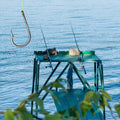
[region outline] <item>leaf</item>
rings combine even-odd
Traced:
[[[53,82],[52,82],[45,86],[41,87],[41,89],[45,90],[49,88],[50,87],[61,88],[65,91],[67,91],[67,90],[60,82],[64,79],[60,78],[58,79],[57,79]]]
[[[49,84],[50,87],[61,88],[65,91],[67,91],[67,90],[57,79],[56,81],[51,83],[52,84]]]
[[[95,115],[95,112],[93,108],[90,109],[90,110],[93,115]]]
[[[32,116],[29,112],[25,111],[27,112],[21,112],[20,115],[21,119],[22,117],[22,120],[34,120]]]
[[[94,92],[93,95],[93,99],[92,97],[93,102],[98,103],[100,99],[100,94],[98,92]]]
[[[100,102],[100,107],[103,111],[104,110],[104,106],[103,102]]]
[[[84,104],[80,104],[79,106],[83,117],[85,118],[87,111],[91,109],[92,107],[92,105],[86,104],[82,103]]]
[[[62,115],[65,115],[66,111],[66,110],[62,111],[57,112]]]
[[[84,107],[79,108],[81,109],[81,113],[82,117],[84,117],[85,118],[87,111],[88,110],[84,109]]]
[[[101,92],[108,100],[112,100],[111,96],[105,91],[103,90],[98,91]]]
[[[105,95],[100,95],[100,108],[104,110],[105,106],[107,106],[109,108],[108,102],[106,100],[104,96]]]
[[[106,101],[105,97],[103,97],[103,104],[108,107],[109,107],[108,104],[107,99]]]
[[[59,100],[57,98],[53,93],[51,90],[46,89],[45,91],[48,93],[50,93],[53,99],[59,104],[60,104]]]
[[[26,111],[25,104],[23,103],[21,103],[18,108],[13,111],[16,113],[16,114],[23,111]]]
[[[4,120],[14,120],[14,113],[9,109],[8,108],[4,114]]]
[[[34,93],[28,96],[28,100],[31,101],[33,100],[33,98],[37,97],[37,93]]]
[[[91,106],[91,102],[83,100],[82,103],[82,104],[86,105]]]
[[[78,119],[80,119],[80,116],[78,111],[77,108],[73,107],[70,107],[69,110],[69,115]]]
[[[120,119],[120,104],[116,104],[118,105],[115,105],[115,109]]]
[[[22,120],[21,116],[17,116],[17,120]]]
[[[40,110],[35,110],[35,112],[38,112],[45,115],[47,115],[51,112],[44,110],[46,109],[38,109]]]
[[[58,113],[56,113],[52,115],[47,115],[45,118],[45,120],[61,120],[62,118],[62,116]]]
[[[92,99],[94,92],[95,91],[91,91],[87,92],[84,98],[84,100],[90,102]]]
[[[42,109],[44,109],[43,101],[39,98],[38,97],[34,97],[36,98],[33,98],[33,102],[34,101],[38,104],[36,105],[40,105],[38,106]]]
[[[51,90],[50,93],[53,99],[59,104],[60,104],[59,100],[57,98],[53,93]]]

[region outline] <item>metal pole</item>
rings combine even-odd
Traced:
[[[100,78],[101,90],[102,88],[102,78],[101,65],[101,61],[99,64],[99,72]]]
[[[33,73],[33,77],[32,88],[32,93],[34,93],[35,82],[36,74],[36,61],[37,63],[36,58],[34,58]],[[31,103],[31,114],[33,114],[33,100]]]
[[[97,84],[96,88],[98,92],[99,84],[99,62],[97,62],[97,71],[96,78],[97,76],[96,80],[97,78],[97,83],[96,86]]]
[[[94,62],[94,81],[95,93],[97,90],[96,85],[97,87],[96,82],[96,62]]]
[[[104,91],[104,79],[103,70],[103,66],[101,62],[101,66],[102,78],[102,88]]]
[[[58,62],[58,63],[51,73],[50,75],[44,84],[43,87],[47,85],[45,84],[47,84],[54,73],[59,65],[60,65],[61,62]],[[38,90],[38,97],[42,91],[42,88],[39,92]]]
[[[88,83],[80,73],[76,66],[72,63],[71,63],[73,66],[73,68],[76,73],[78,77],[82,83],[84,87],[85,90],[86,86],[87,85],[92,91],[92,89]]]
[[[99,71],[101,84],[101,87],[104,91],[104,81],[103,72],[103,68],[102,61],[100,61],[99,66]],[[104,120],[106,119],[105,112],[105,105],[104,108],[103,112]]]
[[[40,64],[38,60],[37,61],[36,71],[36,75],[35,88],[35,89],[36,94],[39,90],[39,68]],[[38,106],[36,102],[36,110],[38,110]],[[36,116],[38,116],[38,112],[36,112]],[[38,97],[38,94],[37,95]]]
[[[56,80],[60,78],[61,76],[65,71],[69,65],[69,63],[68,63],[59,75]],[[48,94],[47,92],[43,97],[42,99],[43,101]],[[52,88],[53,87],[50,87],[50,91]]]
[[[101,61],[101,67],[102,79],[102,88],[104,91],[104,81],[103,70],[103,66]],[[105,111],[105,107],[104,106],[103,116],[104,114],[104,119],[106,119]]]

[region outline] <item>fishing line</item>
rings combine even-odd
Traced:
[[[21,11],[23,11],[23,0],[21,0]]]

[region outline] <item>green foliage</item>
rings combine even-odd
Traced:
[[[60,118],[60,120],[81,120],[80,117],[78,110],[73,106],[71,107],[67,110],[57,112],[60,114],[58,114]],[[53,119],[48,119],[51,120]],[[56,116],[56,113],[55,114]]]
[[[34,93],[30,95],[29,94],[28,98],[27,98],[22,101],[21,102],[18,108],[17,108],[13,111],[9,110],[11,109],[6,110],[6,112],[4,114],[4,120],[14,120],[16,118],[18,120],[33,120],[33,116],[28,112],[26,106],[24,106],[30,102],[34,101],[39,107],[39,109],[34,111],[37,112],[41,114],[45,115],[45,120],[54,120],[58,119],[56,120],[61,120],[61,119],[64,115],[63,113],[63,115],[59,113],[55,113],[52,115],[50,115],[50,112],[44,109],[44,105],[42,100],[37,96],[37,93]],[[66,91],[65,87],[60,83],[63,79],[57,79],[56,81],[51,83],[46,86],[42,87],[42,89],[46,91],[46,92],[51,94],[52,98],[58,102],[59,103],[58,99],[57,98],[49,88],[52,87],[56,88],[56,89],[60,88]]]
[[[90,102],[84,101],[83,102],[83,103],[79,105],[81,112],[82,115],[85,119],[86,114],[88,110],[92,109],[92,106]]]
[[[37,112],[46,116],[49,115],[50,112],[44,109],[38,109],[40,110],[35,110],[35,112]]]
[[[78,120],[80,120],[80,115],[78,111],[75,107],[71,107],[69,110],[69,116],[70,116],[75,119]]]
[[[66,83],[67,81],[61,78],[58,79],[56,79],[55,82],[52,82],[47,85],[41,88],[45,90],[48,89],[46,90],[50,90],[48,88],[50,87],[58,89],[59,88],[63,89],[64,91],[68,91],[67,90],[60,82],[64,80]],[[49,91],[47,91],[47,92],[48,92]]]
[[[80,120],[80,115],[77,109],[78,108],[72,107],[68,110],[60,111],[61,112],[56,112],[53,114],[52,114],[48,111],[44,109],[44,105],[42,100],[37,96],[37,93],[34,93],[30,95],[29,94],[28,98],[24,99],[17,108],[13,111],[9,109],[8,108],[4,114],[4,120],[33,120],[33,116],[27,111],[26,104],[28,104],[32,102],[34,102],[39,106],[38,109],[33,111],[36,112],[45,116],[44,120],[63,120],[61,119],[68,120]],[[85,96],[83,101],[79,104],[79,107],[81,111],[82,116],[85,117],[87,113],[87,111],[91,111],[94,116],[95,114],[95,107],[96,109],[101,108],[103,111],[105,107],[105,106],[109,108],[111,112],[111,109],[108,103],[108,100],[112,100],[111,96],[105,91],[103,90],[101,90],[97,92],[92,91],[88,91]],[[58,99],[57,98],[53,93],[51,89],[52,88],[58,89],[58,88],[62,89],[67,92],[67,91],[64,86],[60,83],[60,82],[65,79],[58,79],[54,82],[50,83],[47,85],[43,87],[40,88],[45,91],[47,91],[45,92],[51,94],[52,98],[58,102],[59,103]],[[120,119],[120,104],[116,104],[118,105],[115,105],[115,109]],[[65,114],[68,113],[70,114]],[[66,80],[65,82],[67,82]]]
[[[100,101],[101,94],[100,96],[99,92],[94,92],[92,97],[94,97],[92,99],[94,103],[98,103],[99,99]]]
[[[42,109],[44,109],[43,101],[37,97],[36,97],[32,99],[34,100],[32,101],[35,101],[37,105],[40,105],[38,106]]]
[[[94,91],[90,91],[88,92],[87,92],[84,98],[84,101],[87,102],[91,102],[91,101],[93,98]]]
[[[105,106],[109,108],[110,109],[109,105],[108,104],[108,100],[111,100],[112,99],[110,95],[105,91],[103,90],[101,90],[97,92],[93,91],[88,91],[85,96],[84,99],[80,105],[81,112],[83,117],[85,117],[88,110],[89,111],[90,110],[94,116],[95,112],[95,109],[94,108],[98,109],[99,108],[103,109],[104,111]]]
[[[112,100],[111,96],[105,91],[103,90],[98,91],[103,94],[102,95],[107,99],[110,100]]]
[[[4,114],[4,120],[14,120],[14,113],[9,109],[8,108]]]
[[[50,89],[42,88],[44,90],[48,93],[50,93],[53,99],[59,103],[59,100],[57,98]]]
[[[27,110],[24,103],[22,102],[17,109],[14,110],[14,114],[17,119],[20,120],[25,120],[30,119],[28,120],[33,120],[33,117],[32,116]]]
[[[118,105],[115,105],[115,109],[120,119],[120,104],[116,104]]]
[[[45,118],[45,120],[61,120],[62,119],[62,115],[58,113],[54,113],[53,115],[47,115]]]
[[[60,82],[64,80],[65,82],[67,81],[61,78],[58,79],[53,82],[52,82],[45,86],[41,87],[41,89],[46,91],[46,93],[50,93],[53,99],[59,103],[59,100],[57,98],[49,88],[54,88],[56,89],[60,88],[67,92],[67,90]]]

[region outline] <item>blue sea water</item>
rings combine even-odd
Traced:
[[[29,45],[23,48],[17,48],[12,45],[10,39],[10,32],[12,28],[14,35],[14,39],[17,44],[24,44],[27,40],[27,33],[23,19],[21,13],[21,0],[0,0],[0,111],[10,108],[15,109],[20,101],[27,97],[31,92],[32,83],[32,79],[34,52],[36,50],[45,50],[45,47],[40,28],[41,25],[46,38],[47,43],[49,48],[56,47],[58,51],[63,50],[67,51],[70,48],[74,48],[76,47],[73,36],[71,32],[70,24],[72,23],[80,49],[84,51],[94,50],[99,57],[99,58],[103,60],[104,70],[105,90],[111,95],[113,99],[110,103],[112,107],[113,112],[114,116],[118,119],[117,115],[114,110],[114,105],[119,102],[120,98],[120,43],[120,13],[119,15],[120,7],[120,0],[57,0],[23,0],[23,6],[24,10],[31,32],[32,37],[31,41]],[[93,80],[89,80],[93,75],[91,67],[93,65],[85,64],[86,70],[89,71],[86,77],[92,84]],[[47,109],[51,111],[55,111],[55,107],[50,102],[48,103],[46,102]],[[110,110],[106,110],[106,114],[107,120],[113,120],[109,111]],[[43,68],[41,73],[48,73],[52,70],[46,69],[42,66]],[[75,75],[75,80],[74,85],[76,88],[79,87],[78,82]],[[46,76],[41,74],[41,79],[46,78]],[[46,101],[50,99],[48,97]],[[0,117],[1,120],[4,118]]]

